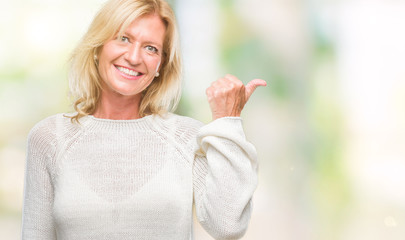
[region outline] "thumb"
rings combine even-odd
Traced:
[[[267,82],[261,79],[253,79],[255,80],[251,80],[245,87],[245,97],[246,97],[245,101],[249,101],[248,100],[252,94],[258,86],[267,86]]]

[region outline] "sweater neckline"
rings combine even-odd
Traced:
[[[144,117],[137,119],[119,120],[109,119],[97,118],[92,115],[88,115],[83,117],[83,126],[87,129],[91,131],[107,130],[108,131],[132,131],[136,129],[141,130],[147,130],[153,128],[153,123],[158,116],[152,115],[148,115]]]
[[[120,120],[114,119],[100,118],[96,117],[93,115],[88,115],[88,119],[89,118],[94,121],[104,122],[115,123],[134,123],[139,122],[146,121],[150,118],[154,116],[153,113],[152,115],[148,115],[141,118],[133,119],[129,119],[125,120],[121,119]]]

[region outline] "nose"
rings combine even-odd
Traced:
[[[133,45],[129,46],[127,51],[125,55],[125,59],[132,65],[136,65],[142,62],[142,58],[141,49],[139,45],[140,44],[131,44]]]

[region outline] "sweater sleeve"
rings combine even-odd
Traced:
[[[224,117],[216,120],[201,128],[197,136],[198,149],[196,152],[193,170],[194,199],[195,203],[197,217],[202,226],[216,239],[234,239],[241,238],[244,234],[247,228],[250,218],[252,206],[251,198],[257,185],[257,155],[254,146],[246,140],[243,130],[241,117]]]
[[[54,140],[53,134],[50,132],[49,127],[43,124],[37,124],[31,131],[28,137],[24,190],[22,225],[22,239],[43,240],[52,240],[56,238],[52,216],[53,196],[53,186],[51,180],[50,162],[54,155],[54,144],[52,144]]]

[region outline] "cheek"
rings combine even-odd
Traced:
[[[99,55],[99,61],[98,70],[99,74],[103,81],[104,81],[108,80],[109,74],[113,74],[110,72],[113,71],[113,61],[121,55],[122,49],[119,48],[110,43],[110,44],[107,43],[103,48],[100,54]]]
[[[105,61],[101,61],[100,59],[98,69],[98,73],[100,77],[101,82],[105,82],[107,83],[109,78],[111,78],[108,75],[108,69],[107,65],[108,66]]]
[[[161,65],[161,57],[159,56],[151,56],[149,55],[144,57],[145,62],[147,65],[148,71],[149,73],[154,75],[159,69],[160,63]]]
[[[106,76],[106,70],[108,65],[108,61],[107,58],[106,53],[102,52],[99,57],[98,68],[98,69],[99,74],[104,80]]]
[[[127,50],[127,48],[119,45],[112,41],[108,42],[103,46],[103,47],[99,55],[99,61],[102,62],[109,64],[116,59],[123,55],[124,55]]]

